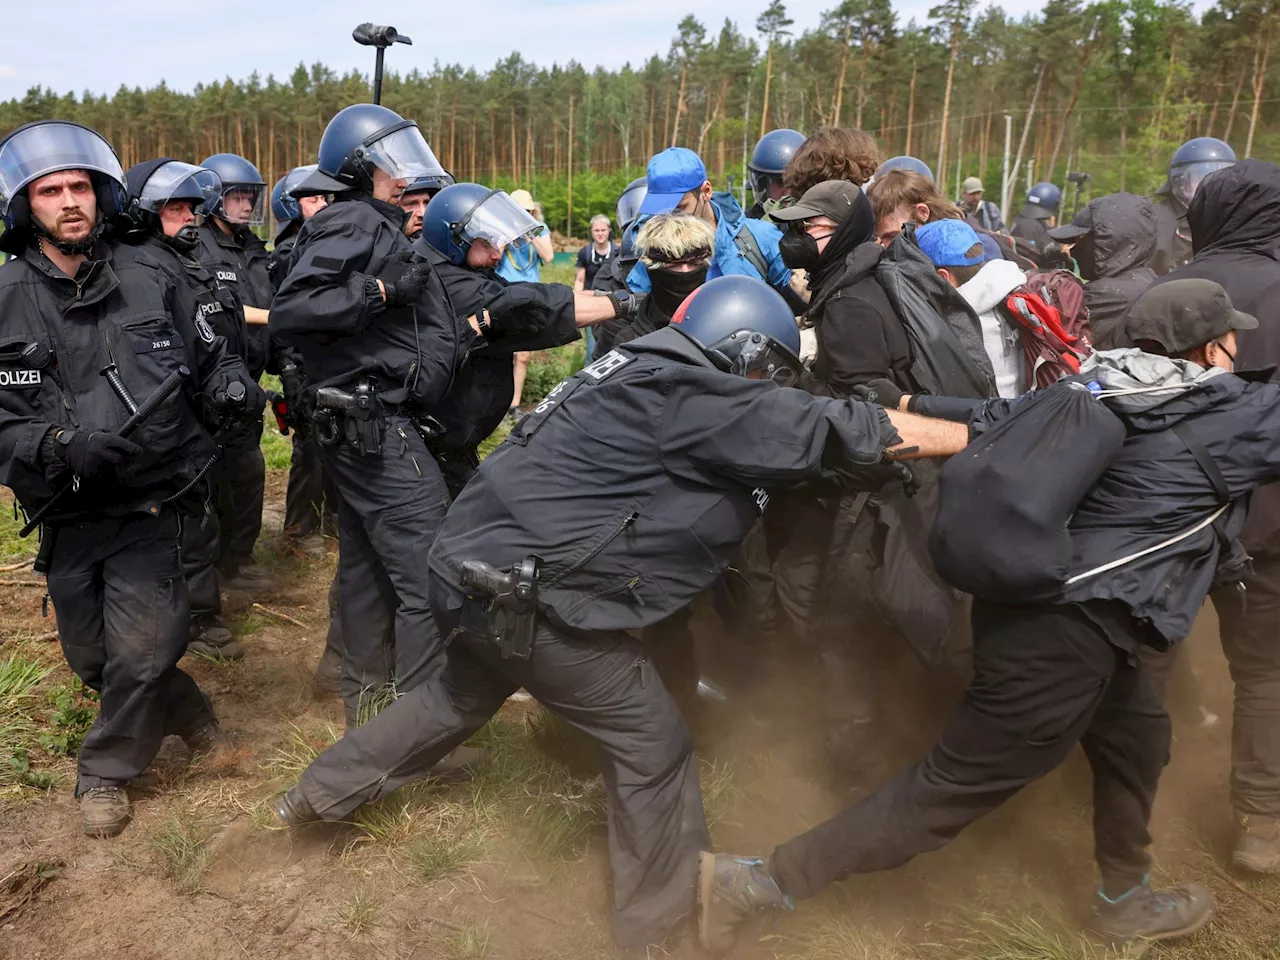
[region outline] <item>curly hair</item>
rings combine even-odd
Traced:
[[[797,199],[812,186],[828,180],[845,180],[861,186],[873,175],[879,164],[879,149],[874,137],[860,129],[824,127],[815,131],[800,147],[783,174],[783,184],[790,196]]]

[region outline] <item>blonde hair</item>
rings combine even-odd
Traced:
[[[667,263],[683,260],[704,251],[708,259],[714,252],[715,231],[706,221],[696,216],[684,214],[658,214],[646,221],[641,227],[635,239],[635,249],[646,268],[663,268]]]
[[[607,215],[601,214],[595,214],[590,221],[590,227],[593,228],[601,224],[612,227],[612,221]]]

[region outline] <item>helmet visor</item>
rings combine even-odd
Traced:
[[[318,170],[318,164],[311,164],[294,168],[286,175],[282,189],[282,194],[290,197],[294,196],[292,191],[296,188],[313,173]]]
[[[750,181],[755,201],[762,205],[767,201],[771,200],[778,201],[785,195],[782,174],[763,171],[750,170]]]
[[[206,206],[206,210],[231,223],[240,225],[257,226],[265,222],[266,185],[261,184],[232,184],[225,185],[216,199]]]
[[[617,222],[620,229],[625,231],[629,225],[633,223],[639,215],[641,206],[647,194],[647,183],[641,183],[624,191],[617,202],[616,211]]]
[[[522,208],[505,192],[499,190],[492,193],[471,210],[458,226],[457,231],[461,239],[469,243],[482,238],[499,250],[518,240],[530,238],[540,232],[542,226],[530,213]]]
[[[1233,165],[1233,161],[1225,160],[1209,160],[1181,165],[1169,173],[1170,192],[1184,207],[1189,206],[1200,184],[1208,175]]]
[[[138,197],[139,203],[143,209],[156,213],[170,200],[191,200],[200,205],[202,209],[217,201],[223,192],[221,178],[211,170],[179,161],[170,161],[157,168],[144,185]]]
[[[365,158],[393,178],[412,180],[419,177],[446,175],[446,173],[419,130],[416,126],[408,126],[397,129],[363,148]]]
[[[70,123],[51,122],[43,123],[20,130],[0,144],[0,215],[6,214],[13,198],[33,180],[54,172],[80,169],[105,175],[124,189],[124,174],[118,159],[107,141],[89,129]]]
[[[784,387],[792,387],[799,379],[802,368],[799,359],[780,343],[768,335],[748,330],[740,330],[710,347],[708,352],[716,353],[729,362],[729,372],[749,379],[770,380]]]

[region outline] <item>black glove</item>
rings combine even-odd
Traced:
[[[110,432],[92,432],[82,429],[60,430],[56,429],[49,431],[42,446],[42,455],[46,456],[46,463],[67,468],[77,477],[87,480],[115,476],[119,467],[142,454],[142,448],[129,440]]]
[[[613,291],[606,294],[596,294],[610,297],[614,311],[614,318],[629,321],[634,319],[644,298],[644,294],[638,294],[628,290]]]
[[[215,391],[212,400],[214,408],[221,417],[232,420],[252,422],[263,412],[267,399],[266,393],[255,381],[244,379],[238,379],[230,381]]]
[[[887,379],[878,378],[861,385],[855,386],[852,391],[855,396],[870,403],[875,403],[885,408],[897,410],[905,392]]]
[[[546,301],[546,295],[542,284],[517,282],[508,285],[484,307],[489,313],[489,324],[495,334],[539,333],[547,328],[552,316]]]
[[[407,263],[393,281],[382,280],[385,290],[385,302],[388,307],[398,307],[411,306],[416,303],[433,272],[431,265],[427,261],[414,259]],[[401,256],[407,259],[415,255],[407,253]]]

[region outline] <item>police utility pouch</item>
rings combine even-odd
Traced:
[[[381,453],[381,440],[385,424],[381,416],[375,388],[372,382],[364,380],[350,393],[335,387],[322,387],[316,391],[316,411],[313,417],[319,441],[329,446],[345,440],[363,455],[377,455]]]
[[[1030,395],[1007,417],[993,424],[941,468],[938,507],[929,538],[929,552],[937,573],[952,586],[985,600],[1005,604],[1029,604],[1059,599],[1067,580],[1072,553],[1068,523],[1076,508],[1119,453],[1126,433],[1123,423],[1083,385],[1073,381],[1064,381]]]

